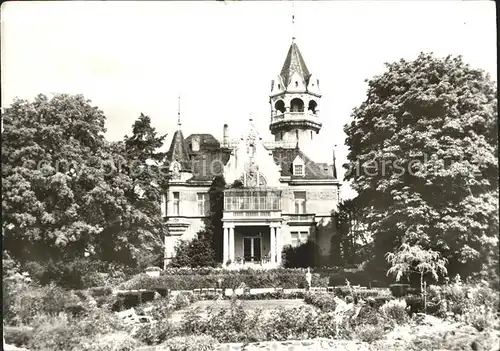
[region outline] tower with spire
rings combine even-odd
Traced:
[[[303,150],[311,149],[316,134],[318,134],[322,125],[319,112],[320,106],[321,93],[319,87],[319,81],[308,69],[296,42],[294,36],[280,73],[275,80],[272,81],[269,101],[271,106],[270,132],[274,135],[275,141],[292,142]],[[294,15],[291,20],[294,21]]]

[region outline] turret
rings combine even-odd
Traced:
[[[272,80],[270,98],[271,112],[270,131],[275,137],[275,141],[290,141],[297,142],[300,148],[314,140],[314,135],[320,132],[322,124],[319,116],[321,93],[319,87],[319,80],[314,77],[309,71],[295,41],[293,40],[280,73],[275,80]]]

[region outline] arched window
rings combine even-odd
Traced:
[[[314,100],[310,100],[309,102],[308,109],[309,110],[313,113],[315,114],[316,112],[317,104]]]
[[[303,112],[304,110],[304,103],[301,99],[297,98],[295,98],[291,100],[291,111],[294,112]]]
[[[284,100],[278,100],[275,104],[275,109],[280,112],[283,113],[285,112],[285,105],[283,101]]]

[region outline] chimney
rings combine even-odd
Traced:
[[[224,124],[223,129],[223,145],[224,147],[228,147],[229,145],[229,140],[228,125],[226,124]]]

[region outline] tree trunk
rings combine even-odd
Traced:
[[[425,283],[423,277],[424,279],[424,274],[422,271],[420,275],[421,292],[424,302],[424,313],[426,313],[426,298]]]

